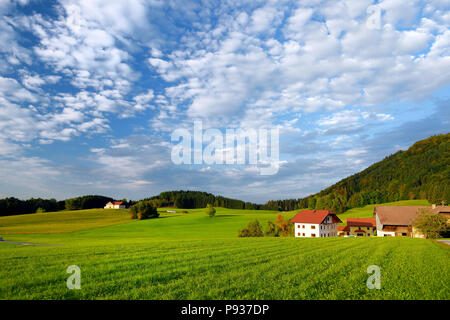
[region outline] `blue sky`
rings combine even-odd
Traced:
[[[450,107],[450,5],[448,1],[374,1],[358,0],[336,1],[113,1],[94,0],[80,1],[0,0],[0,160],[0,196],[63,198],[85,194],[100,194],[118,198],[139,199],[167,190],[187,189],[204,191],[256,202],[285,198],[297,198],[316,192],[423,138],[449,131]],[[262,177],[252,165],[238,166],[176,165],[171,162],[171,133],[178,128],[192,129],[194,120],[202,120],[205,128],[216,128],[225,132],[225,128],[280,128],[280,161],[278,174]],[[368,24],[374,9],[380,12],[379,27]]]

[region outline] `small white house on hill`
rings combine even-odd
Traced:
[[[337,224],[342,221],[336,216],[336,214],[327,210],[305,210],[300,212],[289,221],[295,224],[295,237],[335,237],[338,235]]]
[[[109,202],[105,205],[104,209],[125,209],[125,205],[121,201],[119,202]]]

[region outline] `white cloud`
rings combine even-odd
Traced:
[[[18,102],[37,102],[37,97],[29,91],[24,88],[14,79],[0,76],[0,96],[11,101]]]
[[[254,105],[270,107],[273,120],[286,111],[307,112],[334,111],[355,106],[371,106],[395,100],[416,102],[450,82],[450,71],[447,48],[447,30],[434,27],[425,28],[423,20],[418,26],[411,21],[418,13],[414,4],[412,12],[406,9],[407,5],[400,1],[379,3],[382,9],[390,12],[383,15],[383,24],[381,30],[370,30],[366,25],[368,2],[347,1],[343,3],[328,1],[317,7],[299,7],[290,12],[281,5],[275,8],[268,6],[254,10],[250,16],[247,29],[243,32],[242,25],[247,23],[246,17],[239,13],[232,19],[223,19],[208,32],[189,33],[182,40],[180,47],[191,53],[172,52],[163,58],[150,58],[149,63],[163,79],[174,84],[166,89],[166,96],[174,104],[187,103],[187,115],[191,117],[205,117],[212,121],[218,118],[222,121],[232,121]],[[275,26],[287,37],[284,41],[270,38],[263,40]],[[285,25],[279,25],[279,16],[287,18]],[[322,19],[313,19],[315,11]],[[263,36],[258,35],[259,30],[266,30]],[[418,57],[413,54],[424,52]],[[397,25],[403,29],[396,30]]]
[[[136,101],[136,105],[133,107],[137,110],[143,110],[147,108],[152,108],[152,106],[148,103],[153,100],[154,96],[154,91],[151,89],[150,89],[145,93],[141,94],[134,97],[135,98],[132,99]]]
[[[10,139],[14,141],[29,141],[36,137],[37,132],[36,125],[35,113],[32,109],[26,108],[22,108],[17,104],[12,103],[0,96],[0,136],[4,139]]]
[[[136,117],[136,130],[160,134],[164,136],[176,127],[187,127],[196,118],[203,118],[208,127],[259,128],[279,128],[292,159],[280,166],[278,178],[295,195],[299,189],[298,180],[318,186],[343,175],[346,161],[352,161],[356,168],[366,163],[371,150],[355,143],[359,137],[393,125],[393,119],[404,121],[402,103],[420,102],[450,83],[450,15],[446,1],[380,1],[376,4],[382,9],[381,29],[375,31],[366,25],[370,0],[306,1],[296,4],[280,1],[247,3],[221,2],[217,4],[174,1],[150,1],[62,0],[54,6],[56,18],[38,13],[27,14],[18,10],[22,4],[9,1],[0,3],[0,71],[0,140],[3,156],[22,156],[25,150],[53,148],[45,145],[57,140],[68,141],[77,136],[89,138],[96,134],[120,136],[109,145],[101,145],[102,140],[83,140],[84,146],[98,144],[89,160],[101,168],[85,184],[109,187],[114,176],[119,175],[117,186],[135,188],[156,187],[175,178],[166,153],[168,146],[150,139],[138,143],[131,138],[120,139],[123,131],[115,131],[121,124],[113,118]],[[259,190],[282,190],[277,179],[259,180],[254,177],[257,168],[228,168],[222,171],[212,166],[195,170],[175,168],[186,178],[186,187],[198,182],[220,191],[224,180],[230,183],[238,196],[248,184]],[[327,141],[317,144],[336,153],[330,161],[316,146],[315,136]],[[297,152],[312,149],[318,158],[295,162],[298,157],[307,157]],[[41,163],[44,170],[52,165],[36,159],[31,164]],[[25,33],[28,41],[21,41]]]
[[[258,33],[262,32],[269,33],[273,32],[273,28],[278,25],[282,17],[282,12],[278,11],[276,8],[269,5],[264,7],[254,10],[250,19],[251,20],[249,28],[249,31]]]

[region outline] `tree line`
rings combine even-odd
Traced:
[[[221,196],[216,196],[210,193],[198,191],[179,190],[177,191],[170,191],[162,192],[158,195],[144,200],[153,200],[158,207],[162,207],[173,206],[179,208],[191,209],[200,208],[204,208],[209,204],[215,207],[221,207],[233,209],[259,209],[260,205],[249,202],[245,202],[241,200],[234,199]]]
[[[12,197],[0,199],[0,216],[4,216],[24,214],[39,212],[48,212],[64,210],[76,210],[96,208],[103,208],[107,202],[114,201],[112,198],[98,195],[87,195],[58,201],[55,199],[49,199],[33,198],[26,200],[22,200]]]
[[[65,201],[58,201],[55,199],[49,199],[33,198],[26,200],[21,200],[14,197],[10,197],[8,198],[0,199],[0,216],[17,215],[22,214],[33,213],[39,211],[57,211],[65,209]]]
[[[351,208],[374,204],[412,199],[426,199],[430,202],[438,204],[450,202],[450,134],[443,134],[434,136],[417,142],[406,151],[399,151],[374,164],[366,169],[342,180],[318,193],[303,198],[279,200],[271,200],[264,204],[258,204],[211,194],[206,192],[196,191],[167,191],[143,200],[151,200],[154,207],[166,207],[171,206],[188,209],[203,208],[210,204],[216,207],[235,209],[266,210],[290,211],[304,208],[332,210],[336,213],[341,213]],[[93,195],[88,195],[60,201],[53,199],[39,199],[20,200],[15,197],[0,199],[0,216],[33,213],[40,209],[44,211],[72,210],[96,208],[100,208],[113,199],[108,197]],[[123,199],[123,201],[128,208],[138,202]]]

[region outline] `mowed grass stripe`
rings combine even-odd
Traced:
[[[188,271],[196,269],[199,271],[203,272],[204,268],[205,260],[211,260],[216,264],[218,263],[217,258],[221,256],[224,252],[220,251],[212,255],[210,250],[205,257],[194,255],[192,260],[188,255],[174,255],[175,258],[165,259],[161,257],[157,257],[159,262],[163,262],[170,269],[173,265],[177,265],[177,269],[176,276],[183,276],[180,272],[180,261],[187,261],[189,266]],[[113,270],[119,268],[120,268],[124,265],[124,261],[111,261],[105,260],[101,263],[105,266],[115,266],[111,268],[104,268],[100,273],[106,275],[106,279],[110,279],[109,275],[113,273],[116,278],[121,275]],[[136,258],[130,262],[130,266],[135,268],[135,270],[140,270],[140,267],[146,265],[151,265],[152,261],[148,261],[148,258],[155,258],[151,256],[141,257],[136,257]],[[229,254],[236,256],[236,250],[242,251],[239,253],[251,264],[257,264],[252,257],[245,255],[245,249],[244,251],[240,248],[236,247],[234,251]],[[40,267],[36,270],[40,273],[43,273],[45,269],[49,265],[39,261]],[[272,253],[267,251],[267,247],[258,249],[267,257],[271,257]],[[125,272],[122,277],[128,278],[133,276],[133,273],[125,268]],[[163,268],[162,273],[165,277],[167,279],[170,274],[170,270],[164,270]],[[196,262],[202,268],[194,267],[192,261]],[[99,266],[99,264],[94,263],[92,267],[96,270]],[[255,256],[259,255],[260,253],[256,251]],[[98,284],[99,278],[94,282]],[[14,287],[17,283],[10,284]],[[68,261],[64,264],[66,265],[71,262]],[[84,263],[80,263],[81,268]]]
[[[229,261],[229,271],[223,272],[227,265],[219,255],[211,254],[206,243],[204,252],[193,256],[177,255],[172,259],[160,259],[159,263],[169,268],[157,274],[157,281],[149,268],[149,264],[158,267],[158,260],[146,261],[146,257],[136,257],[134,269],[128,269],[131,265],[122,273],[113,272],[118,266],[98,270],[98,265],[90,266],[88,262],[81,268],[87,270],[83,275],[83,290],[75,293],[64,288],[66,274],[60,271],[61,277],[41,276],[41,281],[36,281],[44,270],[38,269],[38,275],[34,274],[30,279],[30,287],[20,283],[11,284],[24,288],[35,288],[41,286],[47,290],[33,290],[42,298],[130,298],[225,298],[231,293],[238,298],[254,298],[263,299],[276,297],[282,299],[329,298],[352,298],[356,288],[355,283],[366,292],[365,285],[367,263],[362,262],[365,255],[370,256],[377,246],[366,247],[375,240],[393,251],[399,244],[392,241],[382,243],[378,241],[387,239],[315,239],[316,243],[310,246],[313,240],[294,243],[299,239],[263,239],[273,240],[279,245],[261,246],[260,240],[248,247],[255,253],[251,256],[236,255],[239,251],[235,244],[234,250],[228,250],[239,258]],[[339,283],[344,284],[349,282],[353,283],[348,290],[337,288],[332,284]],[[187,270],[174,267],[182,260],[189,261]],[[347,243],[336,243],[340,250],[335,253],[328,244],[345,240]],[[354,263],[355,259],[342,259],[349,255],[360,261],[357,268]],[[386,282],[398,283],[396,278],[387,278]],[[363,297],[370,292],[358,293],[357,299]],[[272,250],[280,250],[280,255],[274,255]],[[351,279],[354,274],[361,274],[355,279]],[[105,260],[105,266],[111,266],[110,262]],[[91,275],[90,268],[97,271]],[[49,269],[47,275],[55,274]],[[439,294],[448,295],[448,291]]]
[[[277,212],[258,213],[250,210],[234,210],[218,208],[218,217],[207,218],[201,208],[184,215],[163,213],[164,218],[74,231],[69,233],[37,234],[22,234],[10,235],[17,240],[64,244],[60,247],[24,247],[0,246],[0,299],[23,299],[277,299],[449,299],[449,248],[428,240],[391,238],[328,238],[306,239],[282,238],[237,238],[237,231],[256,218],[264,227],[266,221],[275,219]],[[66,267],[73,264],[80,265],[82,272],[82,290],[68,290],[66,286]],[[370,264],[380,265],[382,274],[382,290],[369,290],[366,286],[367,275],[366,270]],[[284,213],[285,217],[291,217],[294,213]],[[411,274],[410,278],[399,273]]]

